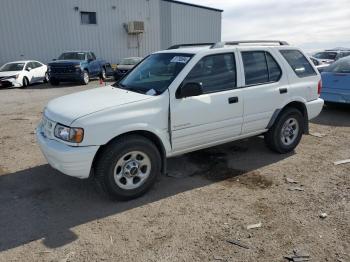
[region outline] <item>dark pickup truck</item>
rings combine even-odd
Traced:
[[[66,52],[61,54],[58,59],[48,64],[48,71],[51,85],[59,85],[60,82],[78,82],[84,85],[88,84],[91,78],[98,77],[104,80],[107,76],[113,74],[110,64],[103,60],[97,59],[94,53],[89,51],[81,51],[77,52]]]

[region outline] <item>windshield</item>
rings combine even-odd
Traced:
[[[0,72],[11,71],[22,71],[25,64],[26,63],[9,63],[4,65],[0,68]]]
[[[135,65],[141,61],[143,59],[141,58],[125,58],[121,60],[120,65]]]
[[[158,95],[164,92],[193,56],[192,54],[170,53],[160,53],[158,54],[153,54],[148,57],[137,66],[127,75],[119,82],[113,86],[136,92],[152,95]]]
[[[320,53],[316,53],[314,56],[315,58],[320,59],[324,59],[335,60],[335,59],[337,55],[337,53],[335,52],[318,52]]]
[[[341,73],[350,73],[350,59],[341,59],[327,67],[324,71],[328,72]]]
[[[60,55],[58,59],[61,60],[85,60],[85,53],[83,52],[67,52],[69,53],[64,53]]]

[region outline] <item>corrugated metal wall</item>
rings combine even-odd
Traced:
[[[221,13],[204,9],[166,2],[159,0],[1,0],[0,17],[0,64],[10,61],[24,59],[35,59],[45,62],[57,57],[61,52],[69,50],[93,50],[97,56],[105,59],[112,63],[117,63],[121,58],[131,56],[143,56],[160,49],[165,48],[174,43],[185,42],[216,41],[220,40],[221,26]],[[137,47],[137,37],[128,35],[122,25],[133,20],[145,22],[145,33],[140,36],[140,51]],[[91,11],[97,13],[97,25],[82,25],[80,19],[80,11]],[[79,11],[75,11],[75,7],[79,7]]]
[[[185,43],[217,42],[221,40],[221,12],[185,5],[161,1],[161,28],[162,32],[161,37],[161,47],[166,48],[171,45]]]

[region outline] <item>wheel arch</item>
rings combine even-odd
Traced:
[[[138,135],[144,137],[154,143],[158,150],[161,156],[162,161],[161,166],[161,170],[162,174],[165,174],[167,167],[166,149],[161,139],[154,133],[149,131],[143,130],[134,130],[136,131],[131,131],[118,135],[117,136],[113,138],[104,145],[100,146],[100,147],[95,155],[95,156],[92,163],[92,169],[93,169],[99,156],[108,145],[114,141],[119,139],[122,137],[124,137],[132,135]]]
[[[302,113],[304,122],[303,124],[304,128],[303,133],[305,134],[309,134],[309,125],[308,114],[307,109],[305,103],[304,103],[300,101],[293,101],[286,104],[283,108],[277,109],[275,110],[271,118],[267,127],[267,129],[270,129],[274,124],[280,115],[288,108],[294,108],[298,110]]]

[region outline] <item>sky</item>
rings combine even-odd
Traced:
[[[308,52],[316,51],[328,48],[341,47],[350,47],[350,0],[182,0],[182,1],[216,8],[224,10],[222,24],[222,40],[252,40],[256,39],[285,40],[291,44],[302,48]]]

